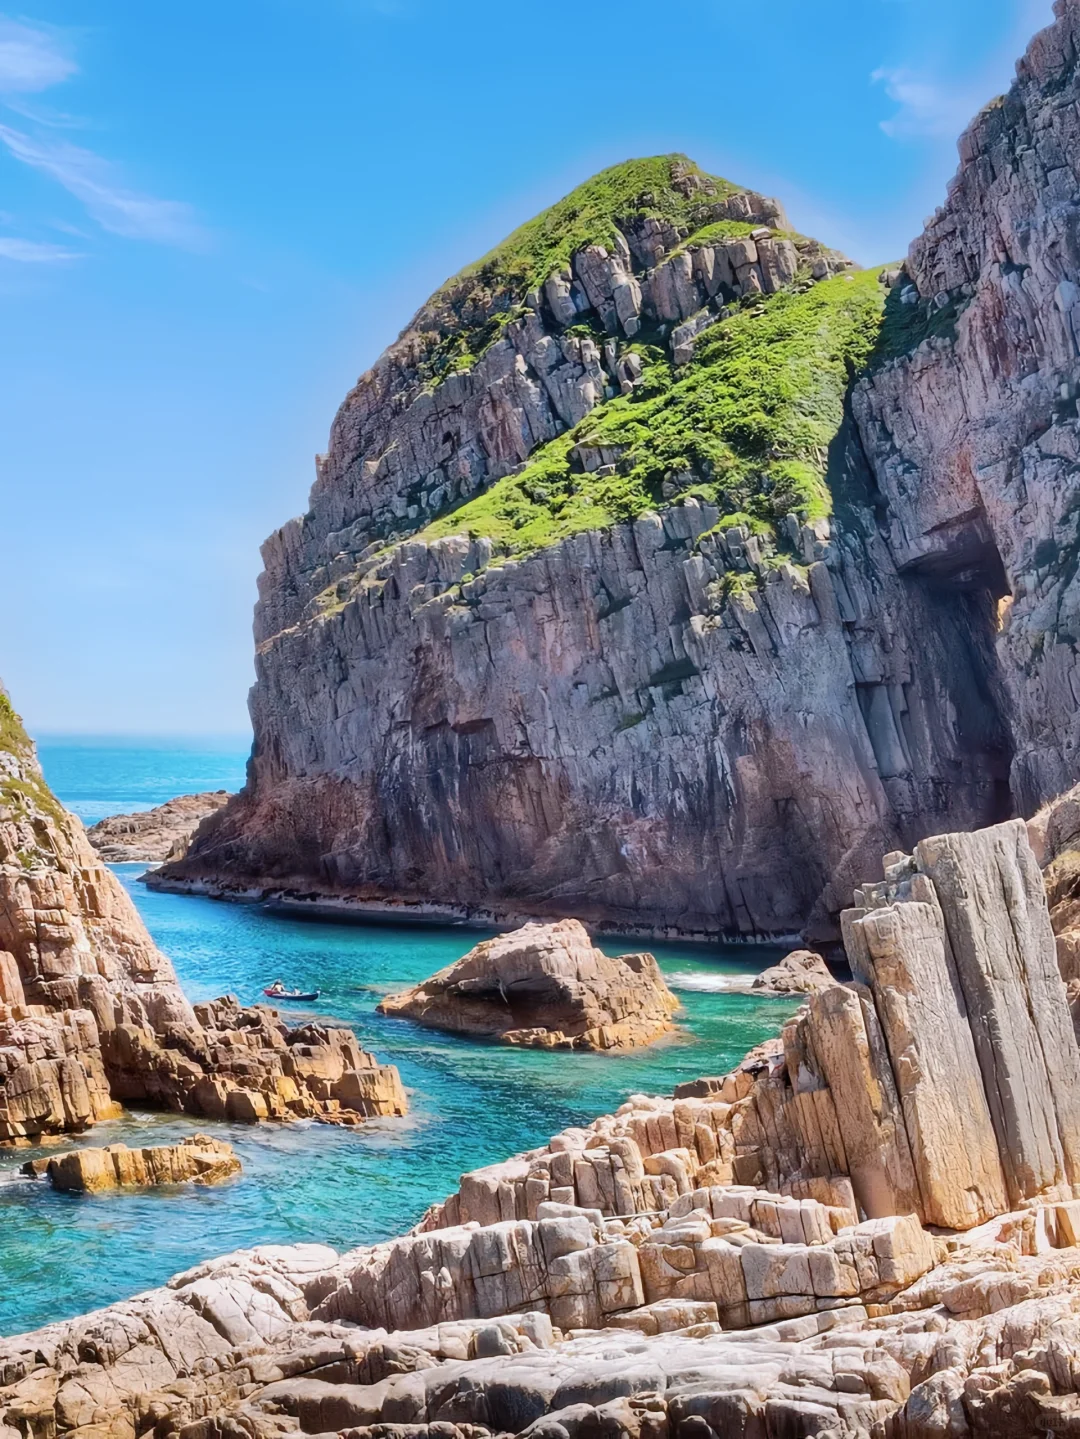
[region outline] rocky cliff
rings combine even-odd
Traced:
[[[704,174],[679,157],[630,163],[596,177],[440,291],[351,393],[337,416],[306,514],[267,541],[256,623],[255,745],[246,789],[154,883],[226,893],[252,891],[504,916],[572,913],[597,926],[694,931],[831,933],[846,892],[883,850],[1032,809],[1076,779],[1078,547],[1077,414],[1078,179],[1076,5],[1034,41],[1009,95],[980,115],[961,143],[961,171],[903,270],[854,274],[839,255],[792,233],[778,204]]]
[[[340,1255],[319,1245],[269,1246],[208,1261],[150,1292],[80,1319],[0,1342],[0,1439],[71,1434],[87,1439],[287,1439],[334,1434],[360,1439],[807,1439],[1042,1439],[1080,1426],[1080,1067],[1040,874],[1024,824],[1013,821],[976,834],[943,834],[885,860],[886,880],[862,888],[843,920],[854,985],[831,985],[731,1074],[682,1086],[670,1100],[634,1096],[614,1114],[554,1136],[546,1147],[464,1176],[459,1190],[409,1234]]]
[[[0,1143],[32,1141],[43,1135],[81,1130],[119,1114],[121,1100],[246,1122],[312,1116],[343,1123],[359,1122],[369,1114],[403,1114],[407,1103],[396,1071],[364,1052],[349,1031],[311,1025],[289,1031],[269,1008],[243,1009],[230,998],[193,1008],[184,996],[169,960],[156,948],[123,888],[89,845],[79,821],[61,808],[45,783],[30,742],[4,691],[0,688]]]
[[[892,307],[895,334],[928,337],[856,388],[854,406],[878,486],[888,547],[903,575],[929,577],[951,594],[980,586],[1000,595],[996,649],[1014,755],[1011,773],[1013,803],[1026,814],[1075,783],[1080,763],[1080,578],[1080,425],[1080,122],[1078,118],[1080,10],[1073,0],[1058,0],[1056,23],[1033,40],[1008,94],[982,111],[960,142],[961,165],[944,205],[912,247],[907,264],[912,287],[898,292]]]

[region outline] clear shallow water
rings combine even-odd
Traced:
[[[245,1175],[222,1188],[92,1197],[61,1195],[16,1175],[28,1152],[0,1156],[0,1333],[11,1334],[133,1294],[210,1255],[262,1242],[315,1240],[343,1248],[399,1232],[455,1187],[461,1172],[535,1146],[563,1127],[609,1112],[633,1092],[665,1093],[682,1080],[725,1070],[787,1018],[794,1005],[731,991],[730,986],[775,960],[781,950],[664,945],[651,946],[686,1008],[678,1034],[642,1052],[620,1056],[520,1051],[444,1036],[374,1014],[380,995],[419,980],[465,953],[482,935],[470,929],[385,927],[300,920],[200,898],[155,894],[137,882],[141,866],[117,866],[157,943],[169,954],[191,999],[198,1001],[231,991],[250,1004],[272,978],[322,990],[321,1000],[295,1014],[321,1014],[353,1025],[365,1045],[400,1068],[413,1111],[406,1120],[375,1122],[354,1133],[316,1125],[255,1128],[222,1126],[243,1160]],[[153,1143],[197,1130],[198,1123],[171,1116],[140,1114],[94,1130],[83,1143]],[[97,776],[116,765],[118,795],[146,783],[153,763],[140,754],[129,772],[116,750],[112,759],[93,758]],[[75,807],[51,754],[41,747],[46,773],[65,801]],[[99,783],[81,780],[75,788],[84,795],[99,786],[94,803],[109,802]],[[211,775],[199,787],[215,789],[229,780]],[[189,760],[175,758],[168,773],[184,773]],[[603,941],[610,953],[637,946]]]

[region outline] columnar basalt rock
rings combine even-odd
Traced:
[[[147,1103],[196,1115],[242,1121],[314,1117],[348,1125],[372,1116],[404,1114],[408,1104],[395,1068],[378,1064],[348,1030],[312,1025],[291,1031],[266,1008],[244,1009],[230,997],[194,1010],[185,998],[168,959],[156,948],[121,885],[88,844],[79,821],[61,808],[46,786],[31,746],[4,692],[0,689],[0,1143],[29,1143],[42,1136],[82,1130],[121,1114],[120,1101]]]
[[[1080,1090],[1080,1062],[1038,870],[1023,824],[1016,820],[979,833],[931,838],[911,856],[886,856],[886,881],[862,887],[843,921],[849,961],[859,983],[824,987],[785,1027],[782,1036],[714,1085],[694,1085],[668,1102],[636,1096],[612,1116],[556,1137],[549,1147],[465,1176],[459,1191],[425,1217],[422,1228],[537,1218],[541,1203],[565,1203],[616,1215],[662,1212],[697,1186],[746,1184],[850,1209],[869,1220],[913,1212],[925,1223],[967,1230],[1023,1202],[1070,1201],[1079,1193],[1069,1165],[1078,1129],[1071,1118]],[[969,945],[964,968],[954,956]]]
[[[381,1001],[377,1008],[384,1014],[408,1018],[424,1025],[525,1046],[612,1050],[647,1045],[671,1030],[680,1004],[668,988],[652,954],[633,954],[612,958],[593,946],[585,928],[574,919],[550,925],[533,924],[480,944],[458,961],[417,986]]]

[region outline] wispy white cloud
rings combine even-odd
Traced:
[[[183,202],[158,198],[133,188],[115,163],[90,150],[60,139],[51,131],[84,127],[77,117],[26,99],[70,79],[79,72],[64,32],[45,25],[26,23],[0,14],[0,104],[12,115],[18,115],[28,124],[23,129],[0,123],[0,142],[15,159],[51,177],[81,203],[92,220],[111,234],[191,249],[204,249],[208,238],[192,207]],[[32,242],[9,241],[15,247]],[[8,250],[6,258],[20,258]],[[21,258],[33,258],[28,249]]]
[[[50,128],[73,129],[83,130],[90,127],[87,121],[81,117],[67,113],[37,102],[33,103],[9,94],[0,96],[5,107],[22,118],[36,125]]]
[[[1034,32],[1053,21],[1052,0],[1010,0],[1010,24],[1000,43],[972,69],[965,72],[961,64],[947,78],[919,64],[884,66],[874,71],[871,78],[897,107],[895,114],[880,122],[880,129],[896,140],[954,140],[993,96],[1005,90],[1012,81],[1015,64]]]
[[[898,107],[895,115],[880,122],[880,128],[892,138],[954,138],[965,126],[977,108],[979,103],[966,87],[951,86],[904,68],[880,68],[871,75],[873,82],[884,86],[887,95]]]
[[[183,202],[161,199],[138,192],[125,184],[115,165],[90,150],[50,137],[33,136],[0,123],[0,141],[17,160],[50,176],[81,202],[91,217],[104,229],[114,234],[192,249],[204,248],[208,238],[191,207]]]
[[[0,95],[40,92],[77,74],[78,67],[68,52],[61,35],[49,27],[28,25],[0,15]]]
[[[6,260],[26,264],[49,264],[64,263],[80,258],[77,253],[51,243],[33,241],[20,238],[0,236],[0,261]]]

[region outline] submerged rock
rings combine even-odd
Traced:
[[[673,1028],[672,1016],[681,1006],[666,985],[653,955],[641,952],[612,958],[593,946],[585,928],[574,919],[551,924],[528,924],[511,933],[480,943],[461,959],[411,989],[380,1001],[378,1010],[432,1027],[534,1048],[623,1049],[650,1044]]]
[[[181,858],[202,821],[222,808],[231,797],[227,790],[219,790],[174,798],[147,811],[108,817],[87,829],[87,838],[106,863],[144,862],[155,863]]]
[[[797,950],[788,955],[776,965],[765,970],[755,977],[751,990],[784,995],[812,993],[837,983],[823,959],[818,953],[807,950]]]
[[[200,1134],[171,1145],[132,1149],[123,1144],[76,1150],[31,1161],[22,1167],[21,1173],[29,1177],[46,1178],[56,1190],[98,1193],[117,1188],[147,1187],[191,1183],[202,1185],[218,1184],[241,1173],[242,1164],[228,1143]]]

